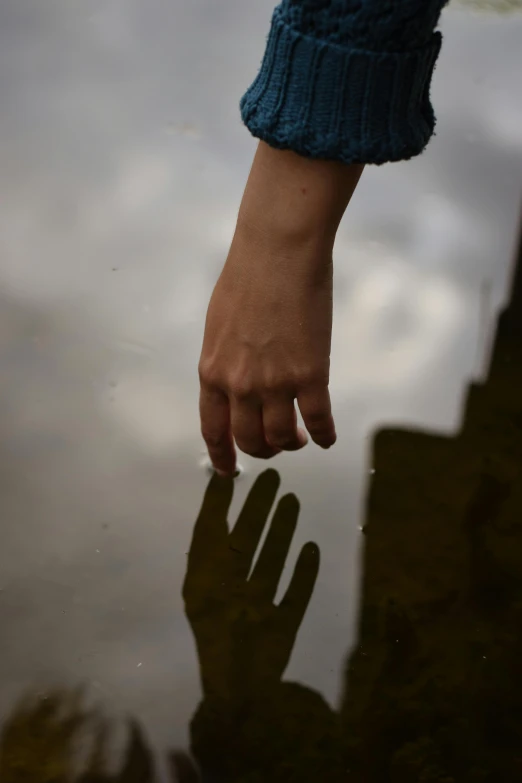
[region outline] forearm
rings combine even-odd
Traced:
[[[238,220],[238,229],[258,241],[275,247],[279,245],[283,252],[286,247],[294,252],[305,245],[312,251],[332,249],[338,227],[363,171],[363,165],[347,165],[334,161],[316,160],[307,158],[290,151],[275,149],[260,141],[253,163],[240,208]]]

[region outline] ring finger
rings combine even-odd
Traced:
[[[307,444],[308,440],[306,433],[298,427],[294,400],[291,396],[285,397],[270,398],[263,406],[263,423],[266,440],[274,447],[286,451],[297,451]]]

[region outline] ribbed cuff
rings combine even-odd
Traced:
[[[441,47],[441,33],[433,33],[430,43],[423,48],[403,53],[383,53],[343,47],[300,34],[284,23],[277,8],[274,15],[263,62],[258,76],[241,100],[241,113],[244,122],[253,135],[274,147],[291,150],[308,157],[338,160],[347,163],[381,163],[408,159],[423,151],[434,131],[435,119],[429,96],[432,73]]]

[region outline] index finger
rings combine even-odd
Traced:
[[[199,407],[201,426],[201,432],[206,444],[210,459],[215,470],[228,476],[232,476],[236,469],[236,452],[231,428],[229,399],[226,394],[219,390],[201,386],[199,402]]]

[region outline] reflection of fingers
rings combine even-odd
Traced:
[[[270,602],[274,600],[296,527],[299,510],[299,504],[295,495],[289,494],[281,499],[274,514],[272,522],[263,547],[253,571],[250,582],[257,595]]]
[[[231,429],[238,448],[245,453],[251,456],[262,459],[268,459],[276,455],[280,450],[273,447],[267,443],[264,432],[261,404],[252,400],[240,399],[231,396],[230,405]]]
[[[250,570],[252,562],[280,484],[279,474],[273,468],[265,471],[258,477],[249,494],[238,517],[236,524],[229,537],[229,545],[237,557],[236,564],[236,573],[239,578],[246,579]]]
[[[233,495],[233,479],[224,480],[214,475],[209,482],[204,497],[200,511],[195,524],[188,557],[187,573],[183,589],[183,594],[191,590],[191,578],[198,579],[201,569],[212,569],[216,556],[227,546],[228,532],[227,517]]]
[[[296,634],[301,624],[313,592],[319,571],[320,557],[319,549],[315,543],[307,543],[301,551],[289,586],[285,595],[280,604],[280,609],[282,613],[282,620],[286,626],[291,625],[294,634]]]
[[[118,780],[121,783],[153,783],[154,775],[154,768],[152,754],[144,738],[143,733],[139,725],[135,721],[131,721],[130,726],[131,732],[126,752],[126,756],[123,769],[119,775]]]
[[[324,448],[328,448],[334,444],[336,440],[335,426],[331,411],[331,404],[329,392],[327,386],[313,387],[300,393],[297,399],[300,410],[306,427],[312,438],[315,443]]]
[[[175,752],[170,757],[170,766],[172,774],[172,781],[178,781],[178,783],[199,783],[200,778],[195,766],[190,758],[187,754],[180,752]]]
[[[303,430],[297,427],[297,417],[293,398],[287,397],[275,398],[264,402],[262,417],[266,440],[274,447],[288,451],[300,450],[309,441]]]
[[[230,476],[234,474],[236,466],[236,455],[230,425],[230,411],[228,397],[220,390],[201,385],[199,406],[201,423],[201,432],[206,444],[211,461],[215,469],[225,475]]]

